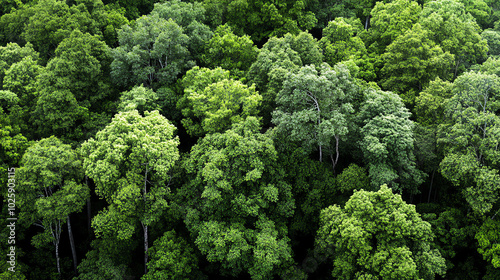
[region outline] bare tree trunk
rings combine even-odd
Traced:
[[[149,248],[148,241],[148,227],[147,225],[143,225],[144,233],[144,250],[145,252],[144,256],[144,260],[145,274],[147,273],[147,269],[148,255],[148,246]]]
[[[87,200],[87,220],[88,232],[90,238],[92,234],[91,221],[91,199],[90,196]],[[85,183],[88,188],[88,176],[85,176]]]
[[[365,30],[367,30],[368,29],[369,19],[370,16],[369,15],[366,17],[365,24]]]
[[[432,190],[434,176],[435,174],[435,170],[434,170],[431,177],[430,188],[428,195],[428,203],[430,203],[431,194]]]
[[[75,246],[72,229],[69,215],[68,214],[67,219],[68,231],[70,244],[72,253],[73,261],[73,266],[75,274],[77,273],[77,258]]]
[[[61,276],[60,266],[59,253],[59,243],[57,240],[55,244],[56,255],[57,269],[59,276]]]
[[[319,161],[322,162],[322,147],[323,146],[319,145]]]

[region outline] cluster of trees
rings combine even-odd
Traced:
[[[9,249],[7,219],[7,169],[16,167],[16,272],[8,271],[6,262],[0,262],[0,279],[331,279],[500,279],[500,25],[500,6],[496,0],[396,0],[379,2],[360,0],[258,1],[236,0],[171,1],[81,0],[0,0],[0,192],[3,198],[0,235],[0,250],[5,257]]]

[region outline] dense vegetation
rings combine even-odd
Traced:
[[[500,3],[496,0],[339,0],[261,1],[237,0],[161,1],[137,0],[0,0],[0,192],[3,198],[0,233],[0,248],[5,261],[0,262],[0,279],[72,279],[77,280],[172,279],[500,279],[500,33]],[[12,273],[6,257],[9,250],[8,169],[15,166],[16,268]]]

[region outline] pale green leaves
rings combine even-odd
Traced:
[[[144,113],[144,118],[135,110],[118,113],[107,127],[96,135],[96,139],[91,139],[82,145],[82,153],[86,155],[84,166],[86,173],[96,184],[96,192],[107,200],[110,204],[109,208],[97,215],[94,220],[93,224],[97,232],[107,234],[115,232],[120,239],[129,239],[133,233],[137,219],[147,225],[157,220],[167,205],[165,198],[168,189],[164,184],[169,176],[169,172],[175,162],[180,156],[177,148],[179,141],[174,135],[175,127],[156,111]]]
[[[259,107],[262,101],[262,97],[255,91],[255,85],[249,87],[236,80],[228,79],[229,72],[218,68],[211,70],[204,68],[199,68],[195,67],[186,74],[183,83],[186,87],[184,96],[178,103],[178,107],[182,109],[182,112],[185,117],[182,122],[188,133],[194,136],[201,136],[208,133],[223,132],[233,125],[242,121],[248,116],[256,116],[259,112]]]
[[[323,210],[320,217],[320,228],[317,235],[316,244],[323,250],[334,250],[333,269],[332,276],[344,279],[424,279],[433,279],[435,274],[444,275],[446,266],[443,259],[437,250],[429,250],[433,237],[429,223],[423,221],[415,210],[414,206],[406,204],[399,195],[394,195],[384,184],[378,192],[359,191],[354,193],[343,209],[335,205]]]

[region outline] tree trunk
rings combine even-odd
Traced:
[[[319,145],[319,161],[322,162],[322,147],[323,146]]]
[[[144,249],[145,253],[144,256],[144,260],[145,274],[147,273],[147,269],[148,255],[148,227],[147,225],[143,225],[144,233]]]
[[[59,243],[60,242],[56,241],[55,246],[56,253],[56,257],[57,269],[59,276],[61,276],[60,266],[59,253]]]
[[[147,274],[148,251],[148,226],[141,222],[142,226],[143,226],[144,236],[144,273]],[[145,206],[146,207],[147,184],[148,166],[148,164],[146,164],[145,176],[144,183],[143,198]]]
[[[73,261],[73,266],[75,274],[77,274],[77,258],[75,246],[70,220],[70,218],[68,214],[67,219],[68,231],[70,244],[72,253]]]
[[[87,200],[87,219],[88,233],[90,238],[92,237],[91,218],[91,200],[90,196]],[[88,188],[88,176],[85,176],[85,183]]]
[[[366,17],[365,24],[365,30],[367,30],[368,29],[369,19],[370,16],[369,15]]]
[[[434,170],[431,177],[430,188],[428,195],[428,203],[430,203],[431,194],[432,190],[434,176],[435,174],[435,170]]]

